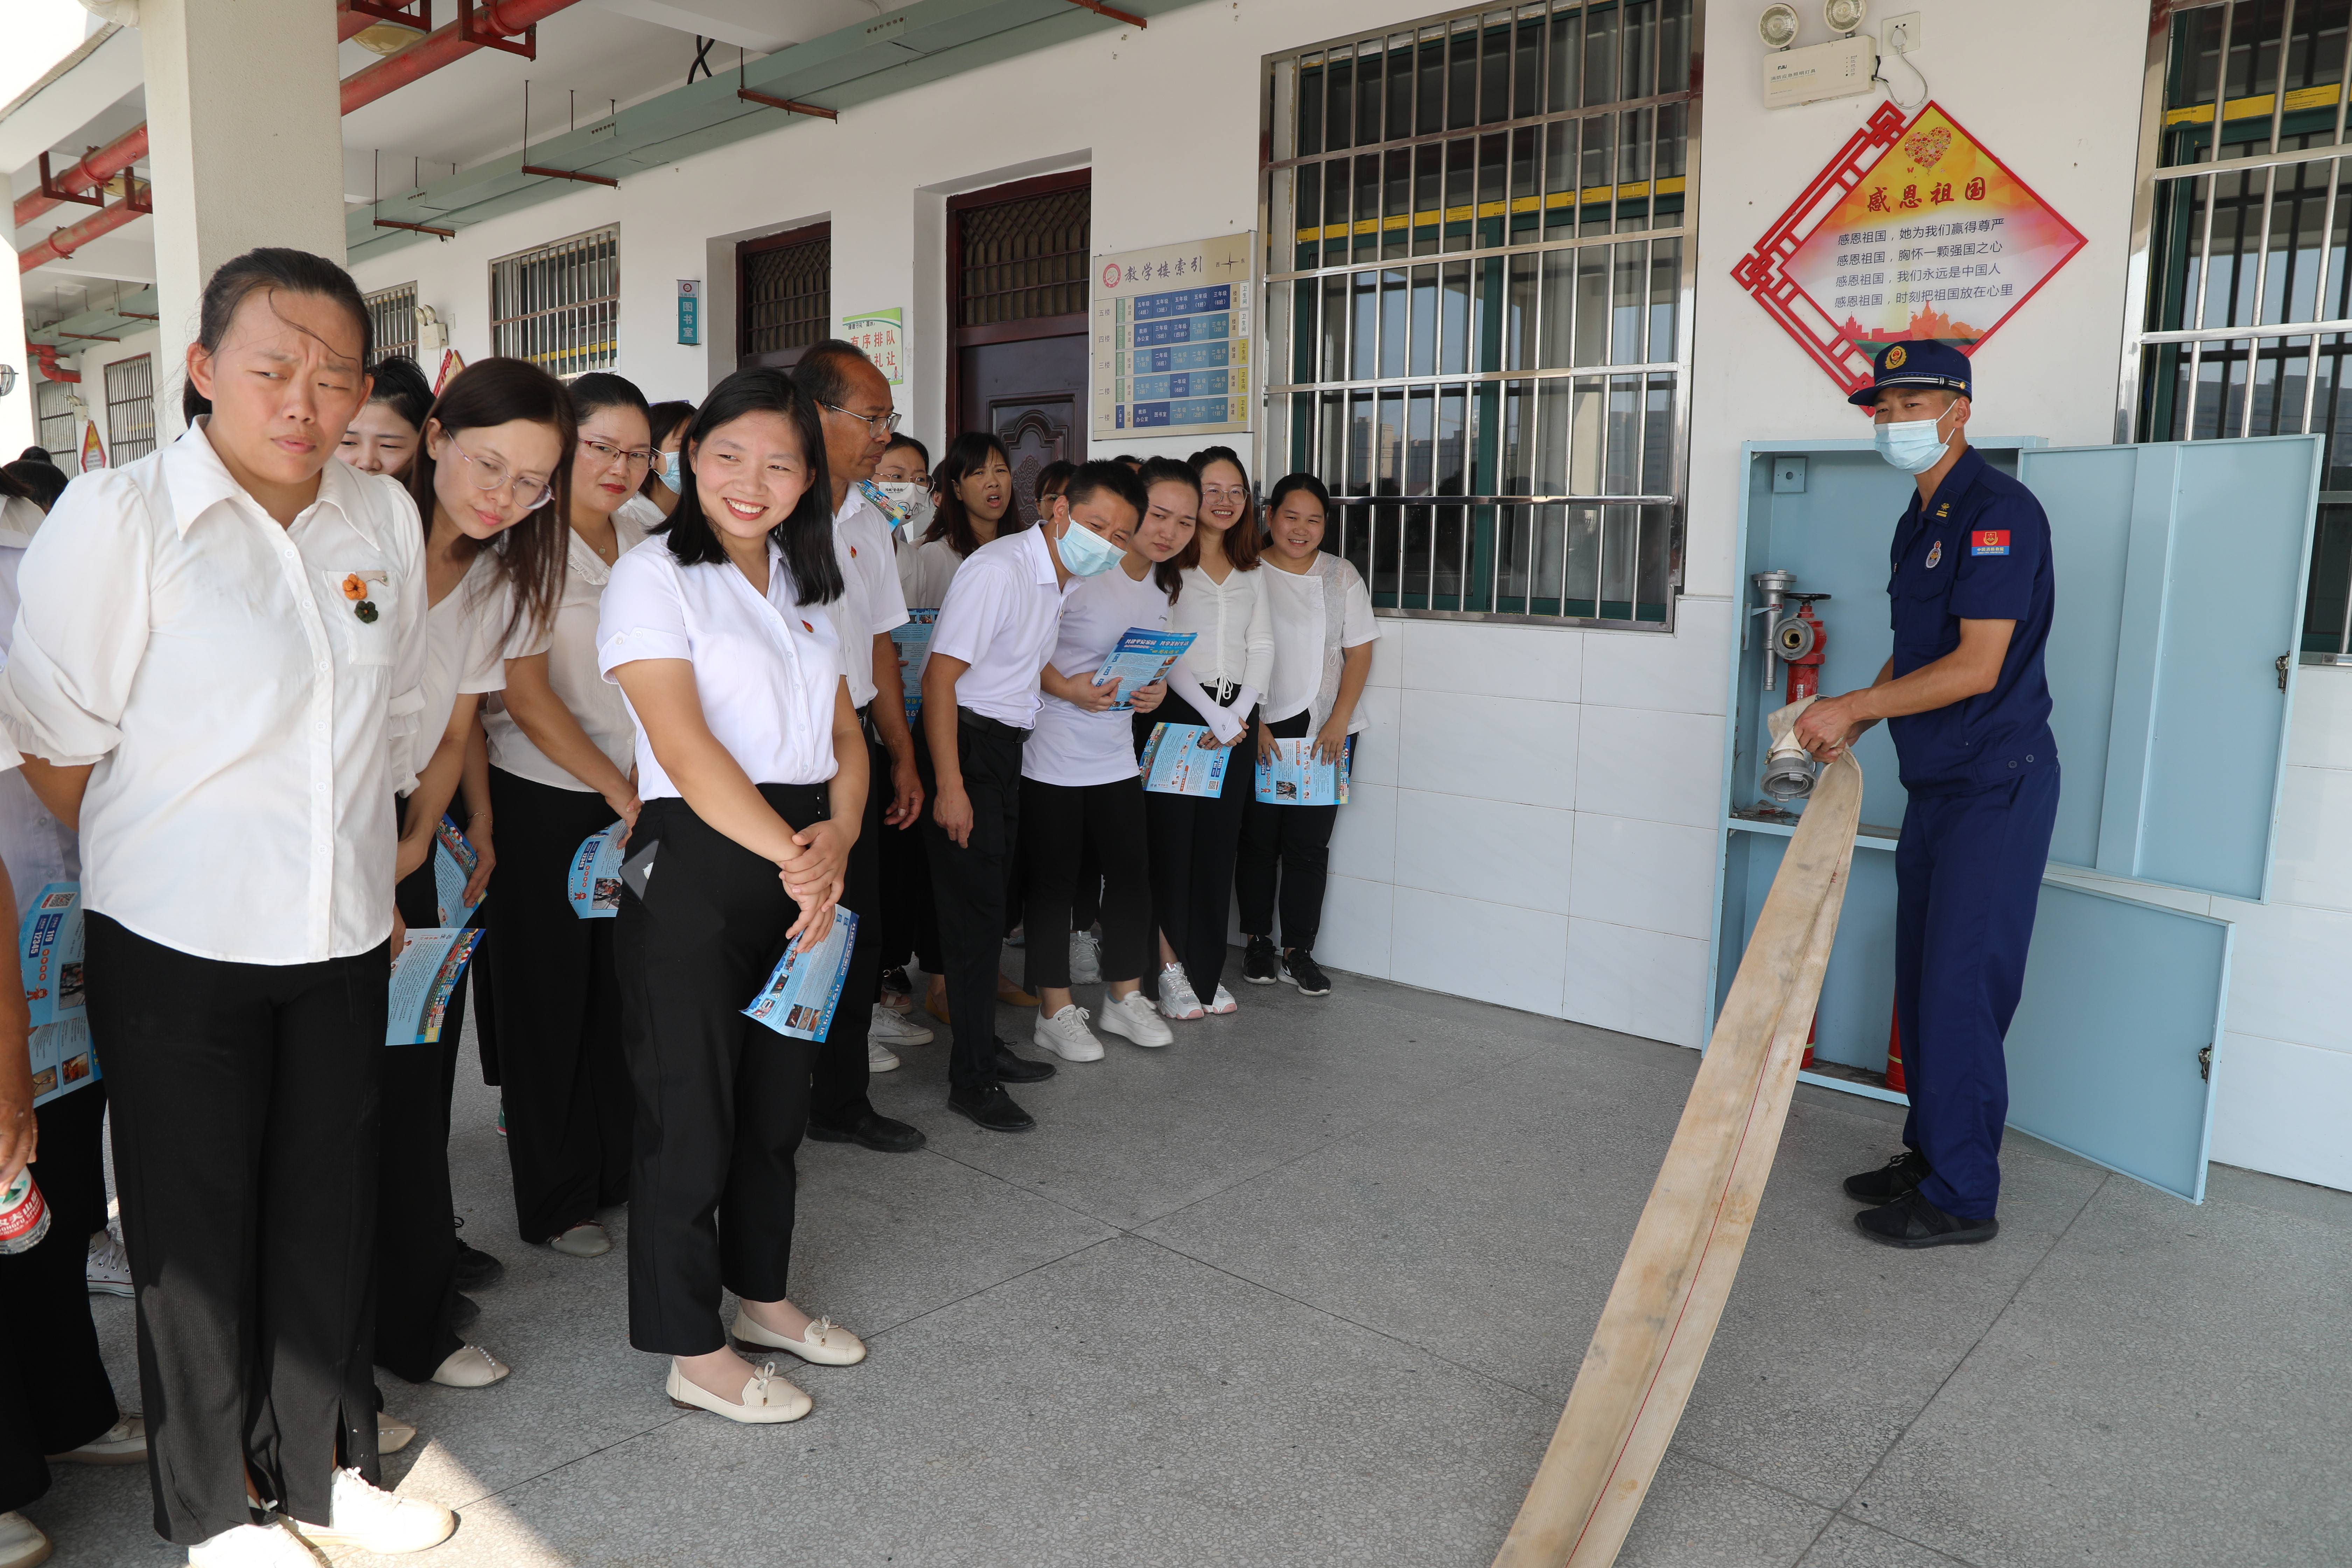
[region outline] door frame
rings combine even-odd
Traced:
[[[737,369],[757,366],[790,370],[805,351],[805,346],[753,354],[750,347],[751,314],[745,294],[748,259],[753,255],[809,243],[821,238],[830,240],[831,222],[827,219],[784,231],[740,241],[735,246]],[[829,336],[832,320],[829,310],[826,323]]]
[[[1088,311],[1082,310],[1056,316],[968,327],[960,324],[962,292],[961,215],[971,210],[1080,188],[1092,192],[1092,165],[1018,180],[947,197],[945,231],[947,352],[943,382],[945,394],[941,431],[948,440],[961,431],[961,350],[970,347],[1085,333],[1088,329]],[[1080,417],[1087,408],[1086,389],[1081,388]]]

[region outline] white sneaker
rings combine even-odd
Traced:
[[[1140,1047],[1165,1047],[1172,1042],[1173,1034],[1158,1016],[1152,1003],[1139,990],[1124,997],[1107,1001],[1101,1017],[1105,1031],[1121,1036]]]
[[[931,1044],[935,1037],[933,1031],[908,1016],[878,1004],[875,1005],[868,1042],[878,1042],[891,1047]]]
[[[50,1539],[19,1511],[0,1512],[0,1568],[31,1568],[48,1560],[52,1548]]]
[[[194,1568],[319,1568],[329,1560],[284,1522],[236,1526],[188,1549],[187,1563]]]
[[[308,1541],[348,1543],[375,1553],[403,1553],[428,1549],[448,1539],[457,1531],[457,1516],[446,1508],[419,1500],[403,1498],[368,1484],[355,1469],[337,1469],[331,1483],[330,1522],[323,1527],[292,1521],[293,1528]]]
[[[1237,1010],[1237,1004],[1226,987],[1221,984],[1217,986],[1213,998],[1207,1010],[1212,1015],[1232,1014]]]
[[[1070,1062],[1089,1062],[1101,1059],[1106,1053],[1099,1040],[1086,1026],[1091,1013],[1072,1004],[1048,1017],[1041,1010],[1032,1037],[1035,1044]]]
[[[1098,984],[1103,978],[1100,968],[1101,943],[1099,938],[1090,931],[1077,931],[1071,933],[1069,940],[1068,967],[1069,978],[1073,984]]]
[[[126,1254],[122,1242],[109,1230],[93,1234],[89,1243],[85,1269],[87,1289],[90,1292],[127,1298],[134,1294]]]
[[[122,1416],[102,1435],[66,1453],[46,1456],[51,1463],[67,1462],[97,1465],[144,1464],[147,1458],[148,1440],[142,1415]],[[6,1563],[5,1555],[0,1555],[0,1565]]]
[[[868,1071],[877,1073],[893,1071],[901,1066],[901,1059],[885,1045],[869,1036],[868,1055]]]
[[[1159,1009],[1165,1017],[1177,1020],[1199,1019],[1204,1016],[1204,1011],[1180,963],[1164,965],[1159,979]]]

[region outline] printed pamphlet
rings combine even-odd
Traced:
[[[392,970],[385,1044],[389,1047],[438,1042],[450,994],[480,942],[483,932],[446,927],[407,931],[404,948]]]
[[[1274,756],[1261,755],[1256,767],[1255,800],[1269,805],[1346,805],[1349,799],[1349,783],[1353,741],[1350,735],[1343,746],[1340,761],[1335,764],[1315,759],[1313,737],[1278,740]]]
[[[1215,745],[1212,733],[1205,726],[1162,723],[1154,728],[1139,762],[1147,792],[1208,797],[1220,795],[1233,748]]]
[[[1160,632],[1130,627],[1093,675],[1093,685],[1118,682],[1118,694],[1109,710],[1129,710],[1134,691],[1163,679],[1194,640],[1194,634]]]
[[[590,836],[576,849],[568,874],[567,896],[573,913],[580,919],[609,919],[616,916],[622,889],[621,866],[625,851],[621,821],[617,821]]]
[[[85,1016],[83,932],[83,916],[77,882],[45,883],[33,902],[20,929],[20,961],[30,1024],[37,1027]]]
[[[39,1026],[31,1030],[29,1042],[35,1108],[102,1078],[92,1046],[86,1017],[77,1016],[65,1021]]]
[[[478,864],[478,853],[451,817],[445,814],[437,826],[433,858],[439,925],[446,928],[466,927],[480,902],[467,903],[463,892]]]
[[[890,634],[896,651],[907,716],[910,724],[914,723],[921,705],[921,674],[927,663],[931,639],[940,611],[937,607],[909,608],[909,622],[893,629]]]
[[[804,951],[798,941],[788,946],[757,996],[741,1013],[781,1035],[813,1041],[825,1037],[843,990],[853,951],[857,918],[854,911],[836,908],[831,931],[823,942]]]

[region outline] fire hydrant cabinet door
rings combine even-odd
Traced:
[[[2256,901],[2265,898],[2320,477],[2321,437],[2301,437],[2030,450],[2018,454],[2018,478],[2035,492],[2052,523],[2057,608],[2046,658],[2064,784],[2051,857],[2054,863]]]

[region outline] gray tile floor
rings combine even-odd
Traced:
[[[984,1134],[943,1110],[944,1046],[913,1048],[875,1098],[932,1135],[927,1151],[897,1159],[827,1144],[805,1148],[795,1299],[866,1334],[875,1352],[859,1369],[793,1371],[818,1405],[803,1424],[747,1431],[666,1403],[659,1361],[627,1350],[622,1257],[575,1262],[514,1237],[492,1091],[463,1083],[451,1155],[470,1237],[509,1262],[475,1333],[517,1370],[487,1392],[386,1386],[425,1436],[387,1468],[402,1489],[458,1508],[461,1531],[422,1563],[604,1568],[625,1564],[1486,1564],[1551,1431],[1697,1064],[1695,1053],[1345,975],[1329,999],[1243,986],[1239,1015],[1181,1027],[1174,1048],[1149,1054],[1113,1038],[1109,1058],[1021,1093],[1043,1125],[1021,1139]],[[1630,1568],[2342,1564],[2352,1561],[2352,1197],[2217,1168],[2209,1202],[2196,1208],[2020,1137],[2005,1152],[2004,1234],[1988,1247],[1902,1256],[1860,1239],[1835,1182],[1895,1148],[1891,1108],[1801,1088],[1742,1271],[1687,1415],[1620,1561]],[[29,1511],[59,1539],[58,1564],[157,1565],[181,1560],[148,1532],[144,1472],[76,1470]],[[128,1302],[98,1300],[119,1390],[134,1390]]]

